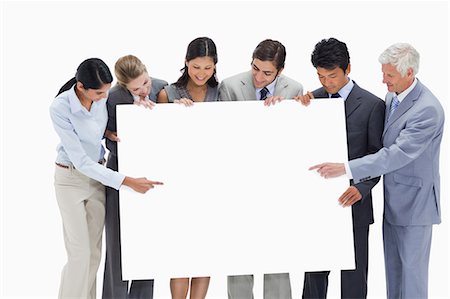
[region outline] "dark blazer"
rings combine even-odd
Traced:
[[[345,102],[346,125],[347,133],[348,157],[349,160],[365,156],[365,155],[377,152],[382,146],[382,137],[384,125],[385,107],[385,102],[376,96],[360,87],[353,81],[354,86],[347,98]],[[352,206],[353,222],[354,226],[365,226],[374,223],[371,189],[378,183],[380,176],[367,181],[355,184],[351,180],[351,184],[355,186],[364,197]],[[313,91],[314,98],[328,98],[329,96],[323,87]]]
[[[133,97],[129,91],[125,88],[117,84],[110,90],[107,102],[108,117],[107,130],[115,132],[117,131],[116,109],[116,105],[129,104],[133,104]],[[110,152],[107,165],[110,168],[117,171],[117,143],[110,140],[106,138],[106,146]],[[152,82],[152,88],[149,97],[150,100],[156,103],[157,96],[162,89],[169,84],[165,81],[160,79],[151,78]]]

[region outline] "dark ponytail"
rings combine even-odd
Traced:
[[[108,67],[101,59],[95,58],[90,58],[82,62],[77,69],[75,77],[71,79],[61,87],[57,95],[57,96],[63,92],[69,90],[72,86],[78,82],[82,82],[84,89],[100,89],[104,84],[108,84],[112,82],[113,78],[111,73]]]
[[[71,79],[61,87],[57,95],[55,96],[57,96],[63,92],[70,89],[73,85],[77,83],[76,77],[74,77]]]

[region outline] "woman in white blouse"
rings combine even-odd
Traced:
[[[63,269],[59,293],[59,298],[96,298],[96,275],[101,256],[101,240],[105,215],[105,185],[118,189],[123,185],[130,187],[137,192],[144,193],[153,187],[162,183],[141,178],[129,177],[104,167],[103,165],[105,151],[102,142],[108,118],[106,106],[106,100],[113,78],[107,65],[101,60],[97,58],[91,58],[82,62],[78,68],[75,77],[68,81],[60,90],[50,108],[50,113],[54,128],[60,138],[60,142],[57,148],[57,154],[55,170],[55,192],[63,223],[65,244],[68,256],[68,260]]]

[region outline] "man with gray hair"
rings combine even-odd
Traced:
[[[428,298],[428,271],[432,231],[432,225],[441,223],[439,158],[444,122],[444,111],[440,103],[430,90],[416,78],[419,66],[419,54],[410,44],[398,43],[391,46],[380,55],[379,61],[382,65],[383,81],[387,86],[385,127],[383,134],[383,148],[377,152],[345,163],[324,163],[313,166],[322,177],[331,178],[347,174],[355,183],[369,180],[384,174],[384,208],[383,235],[387,290],[387,298]],[[344,203],[349,195],[345,191],[338,200]]]

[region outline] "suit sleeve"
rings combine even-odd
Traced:
[[[298,89],[297,96],[302,96],[303,94],[303,86],[299,83]]]
[[[164,80],[153,78],[152,79],[152,86],[151,91],[149,95],[150,100],[156,103],[157,102],[157,98],[160,92],[164,87],[168,85],[168,82]]]
[[[367,139],[367,154],[375,153],[383,147],[382,142],[382,136],[384,127],[385,105],[384,101],[377,101],[373,107],[371,111],[369,116],[367,132],[368,132]],[[364,200],[371,190],[379,181],[380,177],[379,176],[364,182],[360,182],[355,185],[352,179],[351,183],[359,190]]]
[[[114,101],[111,96],[107,99],[106,106],[107,104],[108,118],[107,125],[106,129],[112,131],[112,132],[116,132],[117,131],[116,126],[116,106],[114,103]]]
[[[231,97],[228,89],[225,83],[223,82],[221,82],[219,86],[218,96],[218,100],[221,101],[231,101]]]
[[[384,147],[376,153],[360,158],[349,161],[349,165],[355,182],[365,181],[374,177],[389,173],[399,169],[405,166],[419,157],[430,145],[441,132],[443,125],[443,115],[439,112],[437,107],[431,106],[427,106],[420,110],[415,114],[411,116],[406,125],[400,132],[394,143],[388,147]]]

